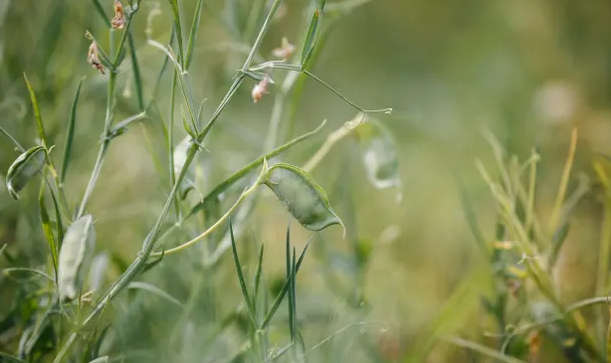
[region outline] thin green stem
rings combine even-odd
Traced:
[[[208,236],[213,232],[228,219],[231,214],[237,209],[248,196],[252,194],[258,185],[258,183],[256,183],[250,187],[243,192],[237,200],[227,212],[221,217],[210,227],[205,231],[196,237],[185,243],[176,247],[166,250],[163,252],[154,252],[150,254],[150,257],[158,257],[163,254],[167,255],[175,253],[183,250],[197,243],[202,240]]]
[[[111,138],[108,137],[111,130],[114,111],[114,95],[116,83],[116,73],[110,71],[107,87],[107,100],[105,121],[103,134],[104,136],[100,146],[90,179],[87,185],[84,195],[77,213],[76,219],[80,218],[84,213],[89,199],[97,182]]]
[[[242,72],[246,72],[250,66],[255,56],[257,51],[259,48],[275,14],[278,9],[284,0],[275,0],[271,7],[269,12],[253,45],[252,49],[245,62],[242,68]]]
[[[266,69],[281,69],[305,74],[319,83],[329,90],[345,102],[364,114],[381,113],[391,114],[393,108],[371,109],[364,109],[346,97],[323,80],[306,69],[302,69],[302,67],[290,64],[287,64],[282,61],[269,61],[271,62],[266,62],[248,69],[249,72],[255,72]]]
[[[322,145],[311,158],[307,161],[303,167],[303,170],[309,173],[318,165],[336,143],[341,140],[353,131],[345,125],[340,128],[334,132],[330,134]]]

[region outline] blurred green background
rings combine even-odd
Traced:
[[[509,152],[525,160],[535,147],[543,158],[538,173],[537,207],[544,219],[554,201],[573,126],[580,131],[571,189],[577,182],[577,174],[593,175],[590,162],[593,153],[611,153],[611,3],[606,0],[573,1],[569,0],[374,0],[363,4],[335,23],[313,72],[364,108],[394,107],[393,115],[378,117],[392,132],[400,151],[402,201],[397,203],[395,190],[375,190],[368,182],[352,139],[342,140],[312,175],[326,190],[337,213],[349,222],[347,239],[336,226],[317,235],[298,280],[298,301],[305,326],[313,325],[306,337],[311,346],[343,327],[359,321],[388,321],[388,331],[380,332],[381,325],[373,325],[362,334],[358,325],[329,344],[334,347],[322,361],[400,361],[416,355],[450,301],[460,311],[448,332],[467,331],[479,338],[484,331],[469,320],[482,314],[478,295],[488,292],[488,262],[478,252],[464,216],[458,185],[461,177],[486,238],[493,239],[495,204],[474,163],[477,157],[492,168],[495,160],[481,130],[490,130]],[[22,73],[26,73],[37,94],[49,138],[58,146],[51,154],[60,161],[72,99],[79,80],[85,76],[77,116],[74,161],[68,175],[67,192],[70,204],[80,200],[96,155],[105,112],[105,79],[85,61],[89,42],[84,36],[87,29],[107,47],[107,30],[90,1],[54,1],[0,0],[0,124],[24,145],[33,146],[36,128]],[[131,291],[103,316],[117,324],[114,350],[146,351],[164,344],[168,334],[183,334],[178,361],[208,354],[208,361],[218,361],[237,340],[235,332],[226,332],[209,348],[212,326],[240,304],[238,282],[228,253],[216,268],[205,270],[196,249],[166,258],[147,278],[184,303],[197,289],[196,306],[181,325],[175,323],[182,313],[162,300]],[[169,189],[167,177],[158,175],[154,159],[166,162],[159,120],[148,118],[113,141],[88,209],[96,220],[97,250],[111,257],[102,283],[106,287],[132,259],[156,218]],[[210,116],[245,57],[236,38],[248,14],[249,0],[206,0],[190,75],[197,104],[205,98],[204,114]],[[199,186],[205,191],[262,153],[275,91],[254,105],[250,96],[251,81],[247,81],[230,103],[206,143],[207,150],[198,160],[208,173],[200,178]],[[592,296],[602,204],[595,188],[580,206],[557,272],[563,299],[570,302]],[[47,251],[37,209],[37,182],[27,186],[19,203],[10,198],[3,183],[0,187],[0,243],[26,267],[45,264]],[[256,259],[251,240],[267,244],[265,272],[270,285],[284,274],[284,236],[288,216],[270,193],[263,193],[241,236],[251,275]],[[327,118],[326,134],[353,118],[356,111],[320,85],[308,80],[293,130],[285,130],[282,142],[314,128]],[[132,27],[143,79],[145,100],[149,100],[164,55],[146,43],[147,17],[155,2],[144,0]],[[295,43],[308,2],[304,0],[286,0],[282,16],[275,21],[259,52],[266,57],[285,35]],[[117,90],[117,121],[137,112],[129,61],[124,63]],[[474,357],[439,343],[428,357],[428,362],[475,362]],[[280,159],[301,166],[325,138],[322,134],[283,155]],[[172,24],[168,3],[160,1],[161,14],[153,20],[153,38],[165,44]],[[351,241],[368,241],[371,255],[363,271],[355,273]],[[164,121],[168,114],[170,79],[167,71],[156,96]],[[17,155],[4,137],[0,141],[0,174],[4,174]],[[13,282],[0,279],[0,317],[18,289]],[[301,248],[311,234],[294,222],[292,228],[294,243]],[[182,11],[189,23],[196,1],[181,1]],[[466,281],[474,282],[457,302],[449,299]],[[181,123],[176,122],[175,143],[185,136]],[[359,334],[369,336],[370,347],[359,343]],[[113,2],[102,1],[109,15]],[[186,238],[177,234],[174,244]]]

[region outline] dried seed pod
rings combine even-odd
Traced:
[[[98,46],[96,41],[94,40],[93,40],[89,48],[88,52],[87,61],[92,65],[94,69],[98,70],[101,74],[105,74],[104,67],[101,62],[99,58]]]
[[[306,172],[299,168],[288,164],[278,163],[273,166],[268,170],[262,183],[269,187],[297,221],[306,228],[313,231],[320,231],[333,224],[339,224],[343,226],[341,219],[335,214],[331,207],[325,192]]]
[[[126,23],[126,18],[125,16],[123,7],[120,1],[116,0],[114,2],[114,17],[111,22],[111,25],[113,29],[123,29]]]
[[[7,189],[10,195],[16,200],[19,198],[18,194],[28,182],[33,177],[41,171],[44,166],[46,158],[46,149],[42,146],[35,146],[22,153],[13,163],[8,170],[6,180]]]
[[[58,270],[58,288],[61,301],[75,299],[82,288],[85,277],[89,269],[95,246],[95,231],[93,225],[93,220],[91,215],[85,215],[74,222],[68,229],[63,240],[59,255]]]
[[[397,149],[389,131],[380,123],[376,120],[372,119],[368,119],[356,126],[355,134],[360,146],[367,176],[372,185],[379,189],[383,189],[393,187],[400,187],[399,165]]]

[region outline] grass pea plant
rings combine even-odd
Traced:
[[[249,3],[247,23],[234,34],[236,44],[251,44],[216,108],[207,118],[203,102],[196,101],[191,70],[199,62],[197,49],[199,24],[207,2],[198,0],[190,17],[182,9],[183,1],[170,0],[164,5],[142,0],[114,1],[91,0],[89,7],[107,27],[107,34],[82,29],[90,44],[86,58],[93,72],[104,76],[106,91],[105,114],[97,152],[84,192],[80,196],[67,186],[75,160],[74,146],[78,134],[80,97],[89,79],[81,79],[74,93],[61,153],[47,131],[34,86],[24,73],[38,134],[35,145],[24,145],[5,128],[0,130],[18,153],[6,176],[6,190],[20,204],[22,193],[40,181],[37,206],[48,251],[45,266],[19,266],[8,245],[1,246],[0,259],[4,259],[3,276],[14,282],[14,301],[10,309],[0,314],[0,362],[208,361],[213,362],[337,360],[343,351],[323,348],[349,328],[361,330],[372,324],[384,328],[384,323],[356,321],[313,343],[305,339],[298,310],[297,276],[313,236],[301,252],[291,239],[291,226],[286,228],[285,250],[286,274],[276,283],[269,282],[264,273],[266,245],[255,240],[255,269],[249,282],[244,256],[239,254],[245,234],[245,226],[265,188],[270,190],[298,224],[315,233],[333,225],[349,228],[334,210],[324,189],[309,175],[341,139],[352,135],[359,145],[368,180],[378,189],[400,188],[397,155],[390,133],[374,114],[389,114],[392,109],[364,109],[311,71],[336,21],[367,1],[344,0],[327,4],[325,0],[311,0],[304,11],[298,45],[292,45],[286,37],[272,54],[280,60],[268,60],[260,52],[262,43],[276,16],[293,2],[256,0]],[[152,148],[150,157],[156,161],[160,180],[167,180],[168,193],[134,259],[120,265],[113,282],[96,284],[90,281],[104,279],[105,254],[96,253],[96,215],[90,209],[90,200],[95,196],[101,175],[111,172],[104,166],[114,141],[143,122],[155,122],[163,136],[162,150]],[[202,190],[200,159],[218,157],[205,147],[212,128],[223,119],[223,112],[249,79],[255,83],[250,95],[255,103],[266,97],[273,98],[273,108],[261,155],[209,189]],[[324,132],[326,121],[310,132],[281,143],[295,129],[294,113],[307,81],[318,83],[332,96],[354,108],[358,115],[330,135],[302,166],[274,161],[286,151]],[[172,254],[185,260],[196,277],[179,299],[155,282],[155,278],[179,279],[160,272],[166,265],[177,266]],[[212,295],[225,294],[215,279],[222,279],[222,258],[230,252],[233,256],[233,282],[238,281],[242,296],[235,299],[235,309],[219,309]],[[142,319],[148,296],[160,299],[171,318],[159,317],[167,335],[162,339],[131,324]],[[129,80],[134,95],[131,116],[117,121],[117,97],[123,77]],[[160,40],[153,36],[153,19],[163,10],[172,13],[170,39]],[[144,78],[140,65],[142,48],[147,47],[147,57],[157,56],[163,60],[156,76]],[[138,44],[133,24],[137,18],[146,18],[149,4],[145,45]],[[354,247],[356,270],[365,268],[368,251],[361,244]],[[159,90],[170,79],[170,99],[160,99]],[[379,359],[370,343],[363,345],[367,359]],[[246,184],[235,200],[224,211],[225,201]],[[358,312],[362,296],[347,298]],[[285,318],[277,316],[283,303],[288,307]],[[181,126],[186,136],[178,142],[176,132]],[[162,105],[168,104],[169,117],[163,117]],[[183,256],[190,254],[204,256],[194,260]],[[180,114],[180,122],[174,119],[175,112]],[[285,327],[288,335],[278,333]]]

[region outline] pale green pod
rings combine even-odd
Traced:
[[[368,179],[373,186],[379,189],[383,189],[393,187],[400,187],[399,165],[397,149],[389,131],[382,126],[378,121],[372,119],[368,119],[357,127],[355,131],[355,135],[359,143],[366,172]]]
[[[93,220],[91,215],[85,215],[74,222],[68,229],[63,240],[59,255],[58,270],[58,287],[60,299],[65,300],[72,300],[78,295],[83,285],[84,280],[88,272],[93,255],[95,246],[95,231],[93,225]]]
[[[268,170],[262,183],[266,184],[275,194],[291,214],[301,225],[310,230],[315,231],[319,231],[331,225],[338,224],[343,225],[341,220],[332,209],[325,192],[306,172],[299,168],[288,164],[278,163],[273,166]]]
[[[10,195],[15,199],[19,199],[18,193],[23,189],[30,179],[40,172],[44,166],[46,157],[46,149],[42,146],[35,146],[22,153],[13,163],[8,170],[6,180],[7,189]]]
[[[173,160],[174,172],[176,176],[179,174],[183,167],[187,158],[188,151],[192,144],[192,140],[191,136],[187,136],[179,143],[175,147],[173,153]],[[195,176],[194,169],[194,163],[191,163],[183,181],[180,186],[179,195],[181,199],[185,199],[190,190],[194,189],[194,180]]]

